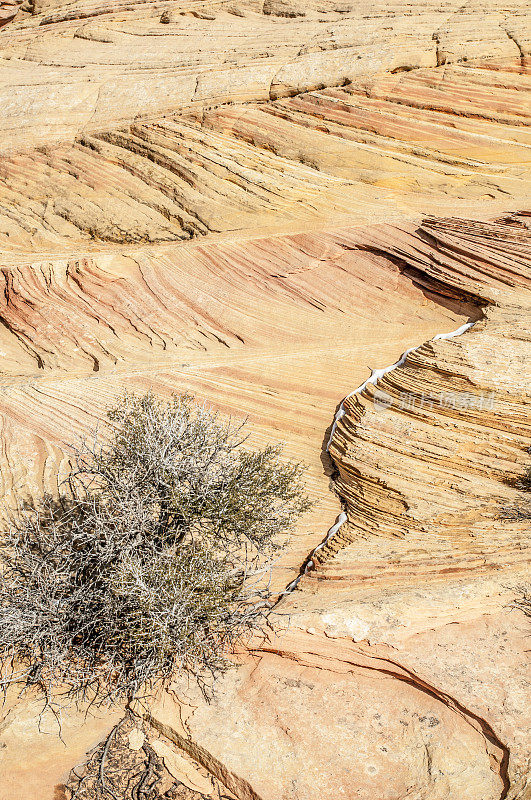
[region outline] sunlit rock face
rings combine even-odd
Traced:
[[[529,50],[530,33],[526,23],[526,3],[514,0],[502,6],[494,0],[466,4],[453,0],[443,4],[416,0],[407,6],[382,0],[357,3],[311,2],[207,2],[203,0],[146,2],[120,1],[112,5],[86,1],[27,0],[2,32],[0,78],[2,85],[2,150],[74,137],[80,129],[97,129],[141,116],[154,116],[190,108],[202,108],[228,102],[265,101],[314,89],[361,81],[373,75],[455,63],[482,57],[524,59]]]
[[[526,523],[500,520],[500,509],[516,500],[530,442],[529,312],[530,252],[528,202],[529,39],[525,3],[365,4],[320,0],[116,3],[36,1],[0,6],[0,489],[3,515],[19,496],[58,491],[70,465],[71,445],[97,423],[125,389],[162,395],[189,390],[226,414],[249,418],[253,443],[282,442],[288,455],[308,463],[307,484],[316,505],[299,525],[272,578],[275,591],[298,583],[278,604],[277,633],[238,658],[242,665],[221,681],[211,705],[180,683],[145,711],[160,753],[172,748],[202,772],[197,784],[242,800],[406,800],[523,800],[529,772],[524,613],[512,606],[526,580]],[[0,795],[3,800],[60,800],[70,771],[116,722],[115,712],[89,719],[70,711],[61,741],[48,735],[54,719],[40,720],[35,699],[9,699],[0,728]],[[405,362],[360,393],[352,394],[372,373],[393,364],[411,347]],[[348,519],[321,545],[341,511]],[[466,332],[452,338],[434,338],[473,322]]]
[[[338,469],[337,488],[347,505],[353,526],[364,532],[401,536],[436,533],[442,526],[449,537],[487,539],[481,548],[483,561],[489,544],[500,559],[499,544],[492,528],[507,529],[496,521],[500,505],[510,501],[528,435],[530,376],[526,366],[529,344],[529,287],[531,281],[528,232],[524,225],[490,224],[434,219],[400,238],[382,236],[383,249],[379,250],[377,234],[367,245],[371,250],[395,257],[426,286],[438,284],[442,293],[448,285],[450,297],[457,290],[488,304],[483,318],[459,336],[431,341],[412,351],[401,365],[344,402],[346,414],[338,421],[329,451]],[[515,555],[522,546],[510,535]],[[427,483],[423,492],[418,491],[418,482]],[[481,508],[478,520],[473,513]]]
[[[516,207],[526,192],[529,107],[523,102],[530,78],[514,59],[499,63],[483,60],[388,74],[364,75],[343,87],[325,88],[267,102],[225,105],[209,110],[206,99],[195,112],[172,109],[159,118],[148,114],[132,123],[105,128],[103,120],[95,131],[91,125],[60,142],[31,150],[27,123],[17,122],[17,146],[27,148],[21,152],[8,152],[0,165],[0,245],[11,253],[65,251],[109,246],[175,242],[216,233],[233,237],[249,231],[255,234],[382,221],[396,216],[424,214],[428,210],[465,216],[475,209],[489,210],[492,215]],[[10,106],[18,107],[12,98],[19,90],[11,86]]]
[[[456,336],[431,340],[412,350],[401,365],[345,402],[329,443],[336,487],[348,519],[311,557],[296,589],[277,606],[289,619],[289,629],[257,647],[242,669],[225,679],[213,707],[189,712],[188,739],[208,747],[210,754],[249,781],[260,798],[410,797],[427,798],[453,798],[464,792],[476,798],[524,798],[529,774],[526,710],[529,693],[523,649],[528,624],[523,613],[512,606],[525,585],[529,559],[528,524],[500,519],[501,509],[515,502],[530,443],[529,319],[531,255],[525,214],[494,223],[432,218],[419,227],[384,227],[358,231],[357,250],[383,260],[390,258],[419,286],[439,293],[441,303],[452,303],[458,294],[477,304],[470,316],[476,322]],[[152,712],[159,725],[176,716],[168,697]],[[249,754],[256,748],[262,753],[258,766]],[[218,739],[214,733],[222,723],[226,734]]]

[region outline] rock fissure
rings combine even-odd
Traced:
[[[261,796],[256,792],[248,781],[238,776],[224,765],[221,761],[205,748],[191,739],[184,737],[171,726],[155,718],[152,714],[148,713],[145,718],[153,728],[159,732],[204,768],[219,781],[239,800],[264,800]]]
[[[371,370],[371,376],[343,399],[334,418],[329,438],[325,449],[328,452],[339,420],[345,415],[345,403],[349,398],[362,393],[370,385],[377,385],[378,380],[385,375],[403,365],[410,354],[415,352],[427,343],[423,343],[417,346],[406,349],[398,360],[388,367]],[[288,585],[281,594],[279,599],[295,590],[301,578],[312,570],[315,566],[314,556],[332,542],[333,538],[340,530],[343,525],[348,522],[348,514],[343,510],[338,516],[334,524],[328,531],[321,543],[314,548],[301,565],[298,576],[292,581]],[[436,334],[430,341],[445,340],[462,335],[473,326],[476,322],[467,322],[452,332]],[[344,499],[340,497],[340,501],[345,504]]]
[[[487,720],[470,710],[458,700],[443,690],[438,689],[398,662],[381,656],[375,656],[359,651],[360,655],[369,660],[389,663],[399,671],[380,666],[372,666],[337,657],[324,655],[318,652],[307,651],[306,655],[316,657],[322,660],[339,661],[355,668],[377,672],[405,683],[443,703],[447,708],[460,715],[467,723],[482,734],[487,742],[499,751],[500,757],[496,759],[503,788],[498,800],[506,800],[510,787],[510,781],[508,775],[510,752],[509,748],[503,743]],[[254,652],[268,652],[283,658],[288,658],[304,664],[304,655],[300,653],[290,652],[278,647],[262,646]],[[306,666],[325,670],[329,667],[321,665],[311,660],[306,661]]]

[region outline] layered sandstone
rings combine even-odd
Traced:
[[[394,263],[356,252],[359,232],[349,229],[208,245],[193,243],[174,248],[139,249],[75,259],[34,260],[3,266],[1,294],[3,370],[0,406],[2,412],[1,491],[8,503],[20,492],[56,491],[68,468],[70,447],[97,422],[125,389],[142,392],[151,387],[162,394],[187,390],[235,417],[249,416],[255,441],[283,440],[290,455],[310,465],[309,488],[319,502],[296,535],[286,565],[293,578],[305,553],[319,542],[339,504],[329,490],[321,459],[323,439],[339,396],[367,374],[366,360],[387,361],[407,345],[418,344],[442,328],[453,328],[465,318],[468,308],[438,306],[435,297],[412,285]],[[345,331],[340,347],[336,345],[337,330]]]
[[[0,244],[9,254],[28,251],[73,253],[73,246],[94,250],[102,246],[176,241],[214,233],[228,236],[274,232],[313,225],[353,225],[400,215],[417,215],[436,202],[439,212],[468,214],[481,203],[482,211],[494,214],[518,204],[527,192],[529,105],[523,103],[530,86],[528,70],[509,58],[494,69],[491,60],[390,74],[335,89],[325,89],[267,103],[225,107],[194,115],[172,114],[150,121],[140,121],[122,128],[84,132],[72,143],[57,144],[4,157],[0,166]]]
[[[4,28],[0,45],[0,66],[2,151],[24,148],[28,143],[47,144],[55,139],[73,139],[81,128],[93,130],[136,118],[165,114],[188,108],[202,109],[219,103],[266,100],[324,86],[339,85],[380,73],[443,64],[482,56],[524,58],[529,51],[529,30],[526,23],[526,3],[514,0],[501,9],[496,1],[463,5],[456,0],[440,4],[415,1],[406,7],[383,0],[358,4],[330,2],[293,3],[303,7],[304,14],[296,16],[282,14],[282,3],[234,2],[121,2],[111,5],[83,0],[60,2],[36,0],[22,7],[29,8]]]
[[[114,363],[102,359],[97,372],[86,351],[99,341],[97,329],[67,362],[59,345],[73,335],[67,309],[88,309],[80,332],[89,328],[89,299],[98,298],[99,317],[116,330],[116,341],[128,342],[122,326],[132,310],[120,314],[121,297],[137,298],[136,327],[153,303],[151,293],[142,312],[141,271],[128,270],[129,285],[106,265],[114,295],[106,302],[104,273],[96,274],[93,262],[79,263],[74,282],[65,269],[62,285],[44,271],[39,294],[29,279],[40,271],[19,268],[5,312],[24,340],[24,307],[46,319],[52,306],[59,312],[45,342],[34,335],[34,377],[5,378],[6,465],[25,465],[18,484],[30,488],[36,474],[56,481],[58,456],[66,445],[65,414],[82,430],[124,386],[168,392],[175,387],[192,388],[224,409],[249,410],[253,401],[256,438],[271,437],[268,427],[282,422],[290,453],[316,455],[331,412],[313,417],[311,409],[325,405],[325,394],[315,395],[315,370],[303,388],[304,367],[315,366],[318,337],[314,314],[329,345],[336,316],[356,318],[355,335],[364,336],[363,353],[373,365],[392,362],[403,347],[396,341],[371,350],[371,341],[386,335],[369,320],[360,328],[363,306],[375,291],[374,309],[387,282],[397,309],[393,320],[386,293],[386,325],[395,326],[400,313],[409,333],[414,302],[416,327],[423,307],[433,329],[419,340],[432,338],[435,328],[453,330],[463,318],[481,319],[464,336],[421,346],[377,388],[393,399],[386,411],[372,409],[375,389],[345,404],[346,415],[337,424],[329,450],[340,473],[336,486],[349,511],[349,520],[314,558],[315,565],[278,609],[290,615],[290,629],[265,645],[258,645],[250,661],[222,682],[215,705],[202,706],[189,686],[176,690],[190,704],[184,729],[179,721],[183,713],[169,695],[151,709],[152,729],[176,744],[239,797],[333,797],[355,789],[359,797],[385,797],[452,798],[464,787],[476,799],[523,796],[527,761],[523,663],[524,617],[508,606],[525,577],[525,528],[496,519],[500,507],[516,495],[510,480],[523,470],[529,388],[526,361],[529,344],[521,320],[528,309],[529,243],[524,216],[499,225],[430,220],[423,228],[382,226],[333,233],[322,250],[324,234],[257,240],[239,245],[181,246],[190,280],[194,257],[201,277],[207,264],[223,264],[219,292],[229,278],[233,297],[238,297],[236,264],[246,264],[246,308],[263,308],[263,330],[255,314],[246,333],[243,314],[232,325],[212,327],[219,350],[234,350],[213,363],[212,345],[197,355],[198,341],[178,339],[178,325],[159,311],[157,330],[172,329],[157,366],[150,343],[142,366],[142,348],[119,351],[103,342]],[[322,500],[312,519],[313,532],[301,530],[277,576],[285,580],[320,539],[339,506],[332,496],[326,501],[326,478],[313,460],[311,490]],[[260,277],[259,252],[267,264],[273,243],[275,256],[283,251],[315,262]],[[348,349],[334,362],[334,347],[327,346],[320,388],[343,375],[357,350]],[[20,773],[14,766],[21,742],[8,725],[4,737],[12,791],[16,792]],[[292,341],[288,358],[281,359],[276,341],[288,314],[290,335],[307,341],[297,356]],[[464,394],[471,403],[456,409],[440,402],[440,392]],[[238,347],[249,355],[238,369],[238,350],[228,333],[234,327],[245,333]],[[187,347],[190,362],[175,369],[171,353]],[[329,300],[316,309],[316,284],[311,293],[307,281],[317,281]],[[270,343],[268,352],[250,340],[251,332]],[[32,404],[30,416],[20,416],[21,399]],[[365,375],[350,370],[348,390]],[[119,366],[135,355],[138,369]],[[483,410],[470,400],[487,395]],[[402,409],[403,393],[414,399]],[[43,445],[48,456],[34,460]],[[98,291],[88,288],[98,274]],[[159,285],[151,275],[145,286]]]
[[[290,619],[290,628],[257,648],[242,670],[227,679],[213,708],[190,711],[184,738],[207,748],[210,755],[250,782],[258,797],[331,798],[335,797],[453,799],[463,793],[478,800],[528,797],[530,767],[527,712],[529,691],[523,645],[528,627],[524,615],[510,605],[525,585],[529,561],[528,523],[500,520],[501,507],[514,502],[530,444],[529,413],[531,386],[528,366],[531,250],[525,216],[483,225],[459,220],[429,220],[418,229],[386,228],[359,233],[359,252],[395,262],[419,285],[437,287],[442,299],[462,295],[488,306],[481,320],[461,336],[426,343],[414,350],[400,366],[344,403],[345,414],[339,418],[329,445],[336,472],[335,485],[349,518],[312,557],[296,589],[278,606]],[[153,711],[156,725],[166,724],[175,714],[168,698]],[[248,756],[265,741],[259,765]],[[214,733],[223,720],[225,735],[220,739]]]
[[[162,395],[189,390],[227,414],[249,417],[255,443],[281,441],[289,455],[308,463],[308,488],[317,505],[298,528],[273,577],[279,593],[299,576],[296,590],[279,597],[278,636],[258,644],[220,684],[215,702],[207,707],[192,687],[177,684],[145,713],[156,748],[203,792],[256,800],[375,800],[523,800],[529,793],[525,669],[525,616],[511,605],[526,578],[525,524],[499,520],[499,509],[514,501],[529,439],[529,310],[530,256],[528,204],[529,40],[524,3],[366,4],[319,0],[116,2],[36,0],[0,10],[0,153],[0,493],[7,508],[19,495],[57,492],[68,469],[71,443],[91,429],[125,389]],[[11,700],[1,731],[1,800],[58,798],[69,772],[108,731],[116,717],[69,715],[62,731],[67,747],[48,735],[54,720],[45,715],[38,730],[36,702]],[[415,347],[401,366],[344,403],[344,414],[331,430],[338,404],[375,370],[393,363],[407,347]],[[468,321],[476,324],[457,338],[430,341]],[[341,510],[349,520],[319,546]]]

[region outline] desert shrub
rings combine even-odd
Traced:
[[[513,502],[502,507],[499,518],[510,521],[517,522],[531,519],[531,464],[526,467],[523,475],[516,481],[515,487],[521,491]],[[531,446],[525,451],[531,455]]]
[[[531,588],[523,586],[525,587],[518,587],[518,595],[510,604],[511,607],[516,608],[523,612],[526,616],[531,617]]]
[[[181,670],[193,675],[207,693],[216,675],[228,668],[228,650],[269,623],[269,574],[272,563],[295,520],[310,506],[302,481],[302,466],[282,459],[279,446],[250,451],[245,445],[244,424],[233,424],[194,402],[191,396],[175,396],[167,403],[148,396],[126,396],[109,414],[104,434],[96,433],[77,450],[63,496],[20,508],[1,535],[0,654],[4,688],[14,682],[39,687],[50,705],[88,698],[93,703],[125,701],[153,691]]]

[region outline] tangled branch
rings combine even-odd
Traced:
[[[78,449],[64,495],[57,499],[46,497],[38,504],[23,506],[1,537],[0,623],[3,635],[0,645],[1,687],[20,681],[23,688],[36,686],[52,709],[82,700],[94,704],[125,702],[150,694],[180,671],[191,673],[208,696],[215,677],[230,666],[228,655],[235,644],[269,625],[270,568],[296,519],[309,507],[300,465],[282,460],[278,446],[255,451],[245,448],[244,425],[225,421],[215,413],[196,404],[191,396],[176,396],[164,403],[149,394],[143,397],[127,396],[108,415],[108,425]]]

